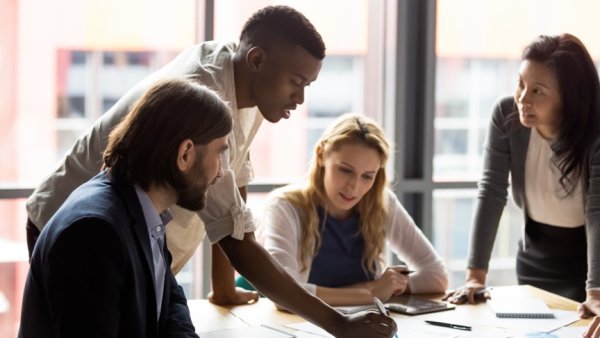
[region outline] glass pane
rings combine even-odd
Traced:
[[[28,255],[25,238],[25,223],[26,225],[25,203],[25,199],[12,200],[6,199],[0,201],[0,337],[4,338],[15,337],[17,336],[21,310],[21,304],[26,277],[29,266],[28,261]]]
[[[284,4],[299,10],[310,20],[323,37],[326,47],[327,56],[324,60],[318,79],[307,88],[305,94],[305,103],[296,109],[289,120],[283,120],[274,125],[264,121],[252,145],[251,157],[256,177],[255,182],[283,183],[296,180],[304,176],[315,142],[324,130],[340,114],[351,112],[359,113],[376,111],[367,105],[364,93],[369,84],[365,83],[364,74],[371,65],[366,62],[369,6],[375,3],[364,0],[353,1],[351,7],[343,0],[316,1],[312,0],[268,1],[226,0],[215,2],[215,37],[219,40],[237,41],[244,22],[257,10],[268,5]],[[344,7],[344,16],[331,16],[330,14]]]
[[[596,14],[600,11],[600,3],[595,0],[555,1],[521,0],[493,1],[463,0],[438,0],[436,50],[437,55],[435,117],[435,145],[433,175],[435,181],[464,181],[480,179],[482,166],[482,148],[493,103],[499,98],[513,93],[522,49],[539,34],[555,35],[566,32],[576,35],[583,41],[595,60],[600,60],[600,42],[597,38],[600,32]],[[506,24],[509,17],[512,24]],[[542,7],[544,15],[539,15]]]
[[[143,77],[163,65],[181,50],[195,43],[196,29],[196,0],[175,1],[159,0],[150,2],[141,0],[118,1],[110,0],[64,0],[48,1],[22,0],[18,1],[1,1],[0,20],[0,136],[0,189],[8,187],[34,187],[48,174],[77,138],[127,90]],[[0,322],[0,338],[16,337],[24,282],[28,268],[24,229],[26,220],[24,200],[0,200]]]
[[[468,251],[471,221],[477,193],[476,189],[465,189],[461,190],[445,189],[443,190],[435,190],[433,194],[433,243],[446,264],[451,276],[451,283],[450,288],[458,287],[464,283],[467,256]],[[515,265],[515,258],[518,241],[521,235],[522,219],[522,213],[510,199],[500,221],[498,231],[494,245],[488,278],[488,285],[505,285],[516,284]]]

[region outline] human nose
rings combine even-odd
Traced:
[[[530,96],[528,91],[527,88],[520,88],[522,89],[517,89],[516,95],[516,99],[518,103],[523,104],[528,104]]]
[[[294,100],[295,100],[296,104],[300,105],[303,104],[304,100],[304,87],[301,87],[301,88],[297,90]]]
[[[353,176],[353,177],[349,179],[347,183],[347,187],[353,192],[355,191],[358,185],[358,180],[356,176]]]
[[[219,160],[218,170],[217,173],[216,178],[221,178],[224,174],[224,170],[222,164],[222,160]]]

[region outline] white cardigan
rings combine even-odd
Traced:
[[[417,226],[391,190],[385,189],[389,205],[389,216],[385,223],[387,244],[400,260],[404,261],[410,269],[417,271],[409,277],[409,286],[412,293],[438,293],[446,291],[448,284],[448,275],[441,259],[437,254],[432,245]],[[298,211],[295,207],[282,197],[280,192],[274,192],[267,201],[262,220],[260,230],[264,246],[275,259],[302,285],[310,292],[316,295],[316,285],[308,283],[309,271],[313,259],[307,261],[308,270],[300,271],[302,266],[300,259],[301,227]],[[378,277],[383,271],[378,271]]]

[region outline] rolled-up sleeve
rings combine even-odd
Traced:
[[[248,153],[245,160],[242,164],[236,176],[235,180],[238,187],[243,187],[249,185],[249,183],[253,181],[254,177],[254,173],[251,161],[250,160],[250,154]]]
[[[208,189],[206,204],[205,208],[199,212],[200,218],[204,221],[207,235],[211,243],[215,243],[219,241],[223,238],[230,235],[235,239],[242,240],[245,232],[252,232],[257,229],[250,210],[245,204],[240,194],[238,187],[235,182],[235,176],[232,170],[226,169],[223,176],[213,185]]]

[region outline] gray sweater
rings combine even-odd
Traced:
[[[505,124],[508,116],[515,110],[513,97],[507,97],[500,100],[495,104],[488,131],[484,152],[483,175],[478,185],[479,189],[471,230],[470,245],[468,259],[468,268],[487,270],[501,215],[506,204],[510,172],[513,196],[516,204],[523,210],[523,216],[524,222],[527,216],[525,193],[525,165],[531,129],[525,127],[518,123]],[[588,157],[587,164],[583,169],[582,183],[588,254],[588,271],[587,288],[592,288],[600,287],[600,147],[599,137],[591,149]]]

